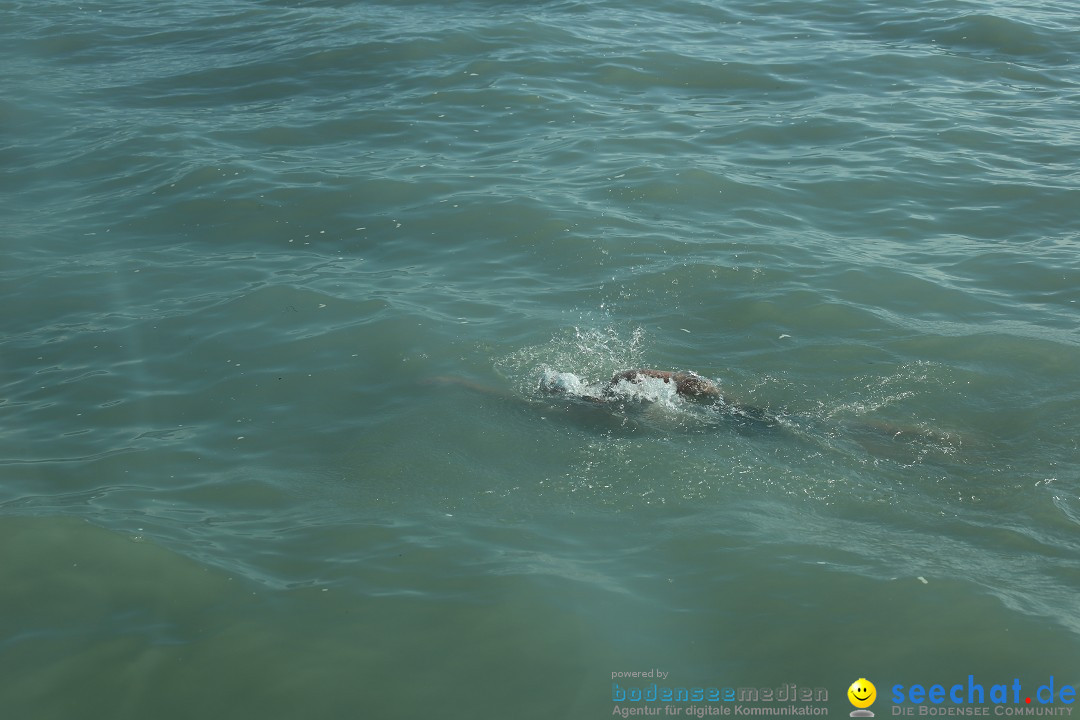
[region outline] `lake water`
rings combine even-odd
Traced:
[[[945,0],[917,3],[763,0],[349,2],[345,0],[0,1],[0,652],[0,710],[10,718],[598,718],[666,703],[618,699],[618,692],[659,686],[825,689],[809,707],[846,717],[849,685],[860,677],[877,684],[877,717],[894,714],[895,686],[1021,683],[1023,698],[988,710],[1071,709],[1061,690],[1080,681],[1080,19],[1073,3]],[[717,382],[733,403],[688,402],[655,382],[602,403],[541,390],[541,378],[562,372],[600,389],[618,370],[693,370]],[[735,702],[668,702],[670,715],[730,711]],[[1048,706],[1035,689],[1052,681],[1056,695]]]

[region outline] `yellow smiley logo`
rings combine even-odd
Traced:
[[[866,708],[873,704],[876,698],[876,688],[872,683],[864,678],[860,678],[851,685],[848,690],[848,697],[853,706],[862,709]]]

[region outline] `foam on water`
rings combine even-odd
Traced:
[[[565,372],[559,372],[549,369],[544,369],[539,380],[539,389],[547,393],[564,394],[569,396],[583,398],[599,398],[604,389],[598,385],[590,385],[573,373]]]
[[[571,372],[575,377],[566,380],[574,385],[593,386],[609,380],[617,371],[644,366],[648,335],[643,327],[635,327],[625,330],[608,324],[602,327],[574,327],[559,332],[543,343],[522,347],[494,360],[494,367],[517,388],[526,392],[534,390],[539,377],[552,373]]]

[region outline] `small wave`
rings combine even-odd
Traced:
[[[1043,58],[1053,53],[1054,43],[1037,27],[1015,20],[987,14],[974,14],[961,17],[946,25],[943,32],[937,37],[938,41],[953,46],[967,48],[977,51],[1018,58]]]

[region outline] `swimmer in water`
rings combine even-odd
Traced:
[[[707,409],[716,411],[745,429],[764,430],[785,427],[780,417],[772,411],[743,403],[723,394],[716,383],[691,371],[670,371],[642,368],[618,372],[604,384],[592,384],[569,372],[546,371],[539,381],[539,389],[545,393],[598,404],[612,405],[622,412],[629,397],[624,383],[636,385],[650,379],[673,383],[678,396],[693,401],[705,401]],[[854,440],[876,455],[897,456],[897,451],[891,447],[901,443],[914,443],[917,449],[932,441],[947,453],[961,446],[961,439],[956,434],[913,425],[907,426],[872,420],[847,424]],[[441,376],[428,379],[428,383],[459,385],[487,395],[506,399],[519,400],[511,393],[459,377]]]

